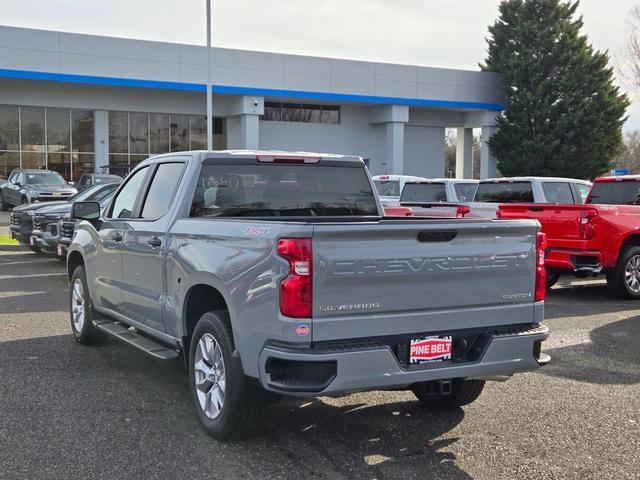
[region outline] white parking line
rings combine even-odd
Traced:
[[[12,265],[34,264],[36,263],[40,264],[45,263],[50,263],[57,262],[61,264],[62,266],[62,264],[59,260],[55,259],[37,259],[35,260],[17,261],[2,263],[4,262],[0,262],[0,267]]]
[[[0,299],[1,299],[31,295],[46,294],[46,292],[42,291],[0,291]]]
[[[40,274],[18,275],[0,275],[0,280],[18,279],[31,278],[37,278],[55,276],[60,276],[67,275],[67,273],[63,272],[59,272],[61,273],[50,273]]]

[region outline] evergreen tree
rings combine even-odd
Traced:
[[[499,19],[489,28],[488,57],[481,69],[503,73],[507,87],[505,110],[498,120],[496,133],[488,143],[498,161],[498,168],[504,176],[530,175],[575,177],[591,179],[608,170],[614,158],[622,148],[622,130],[629,101],[613,82],[613,72],[606,52],[595,51],[585,35],[580,34],[583,23],[582,18],[575,15],[580,1],[562,2],[558,0],[502,0]]]

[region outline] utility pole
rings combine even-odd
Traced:
[[[212,51],[211,38],[212,33],[211,30],[211,0],[206,0],[206,18],[207,26],[206,24],[207,46],[207,82],[206,87],[207,119],[207,150],[213,150],[213,125],[212,102],[212,85],[211,62]]]

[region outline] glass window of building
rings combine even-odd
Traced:
[[[149,156],[149,136],[148,113],[129,113],[129,154],[140,154]]]
[[[17,106],[0,105],[0,151],[19,151],[19,111]]]
[[[124,153],[128,153],[128,114],[125,112],[109,112],[109,122],[108,120],[109,128],[109,154]]]
[[[170,117],[170,151],[172,152],[189,150],[190,143],[189,140],[189,115],[171,115]]]
[[[301,122],[304,123],[315,123],[340,124],[340,107],[331,105],[318,105],[285,103],[275,102],[265,102],[264,113],[261,117],[262,120],[271,121]]]
[[[165,114],[157,114],[153,113],[149,115],[150,154],[160,154],[169,152],[169,115]]]
[[[33,152],[45,152],[45,109],[41,107],[21,107],[21,150]]]
[[[198,116],[191,116],[190,119],[190,150],[199,150],[206,149],[207,145],[207,138],[206,117]]]
[[[90,110],[71,109],[72,147],[74,152],[81,152],[94,153],[94,112]]]
[[[64,108],[0,105],[0,176],[7,176],[13,168],[47,168],[57,171],[64,176],[66,180],[77,180],[81,174],[93,172],[94,144],[94,112],[90,110],[73,110]],[[81,155],[73,152],[82,152]]]
[[[321,122],[329,124],[340,124],[340,107],[337,106],[323,105],[321,115]]]

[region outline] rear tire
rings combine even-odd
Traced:
[[[268,397],[263,389],[254,385],[244,374],[239,357],[233,353],[235,348],[228,321],[229,317],[226,311],[211,311],[201,316],[192,334],[189,353],[189,368],[188,372],[192,396],[199,421],[207,433],[215,439],[223,441],[241,438],[246,435],[262,414]]]
[[[78,343],[87,345],[97,343],[104,339],[104,336],[92,326],[95,313],[87,285],[86,274],[83,266],[78,266],[73,273],[69,285],[70,319],[72,334]]]
[[[560,271],[555,269],[547,269],[546,285],[548,289],[549,288],[553,287],[559,280],[560,276]]]
[[[616,267],[607,273],[607,283],[610,290],[614,295],[624,299],[640,299],[640,247],[636,246],[630,246],[624,248],[621,252]]]
[[[438,394],[430,394],[428,390],[427,382],[423,382],[412,385],[412,390],[414,394],[423,405],[429,408],[440,410],[457,408],[472,403],[479,397],[483,390],[486,382],[482,380],[465,380],[458,378],[452,380],[452,389],[451,394],[446,395]]]

